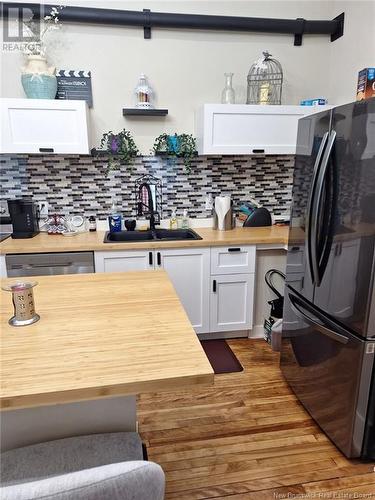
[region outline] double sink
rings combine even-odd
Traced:
[[[151,241],[173,241],[196,240],[200,240],[202,239],[196,232],[191,229],[178,229],[174,230],[168,229],[153,229],[155,230],[139,231],[131,231],[107,232],[104,238],[104,243]]]

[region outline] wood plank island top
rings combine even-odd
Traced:
[[[12,327],[7,323],[13,312],[10,292],[1,291],[0,317],[1,321],[1,386],[0,403],[3,410],[135,394],[198,384],[213,384],[213,372],[194,331],[165,271],[143,271],[136,272],[35,277],[38,284],[34,289],[36,310],[42,318],[35,324],[23,327]],[[22,278],[2,279],[1,284],[22,281]]]
[[[271,227],[247,228],[240,227],[227,231],[219,231],[207,228],[200,228],[194,229],[202,238],[202,240],[168,241],[145,241],[137,242],[103,243],[105,231],[83,233],[69,238],[61,235],[49,235],[45,233],[41,233],[33,238],[16,240],[9,238],[0,243],[0,250],[2,254],[58,252],[120,250],[132,250],[164,248],[179,248],[196,247],[242,245],[271,244],[287,245],[289,228],[285,226],[269,226]]]

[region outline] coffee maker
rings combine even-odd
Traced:
[[[39,233],[39,212],[38,205],[29,199],[17,199],[13,200],[8,200],[8,207],[13,229],[11,237],[17,239],[31,238],[35,236]]]

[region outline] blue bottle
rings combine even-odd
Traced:
[[[109,226],[109,230],[112,234],[112,232],[117,232],[121,231],[122,227],[122,217],[118,210],[117,209],[114,201],[113,200],[111,208],[111,212],[108,218]]]

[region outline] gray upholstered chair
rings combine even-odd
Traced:
[[[117,433],[97,434],[60,439],[6,451],[1,454],[1,480],[0,499],[5,500],[131,500],[160,500],[164,499],[165,477],[160,465],[143,460],[142,443],[138,434],[131,432],[119,432]]]

